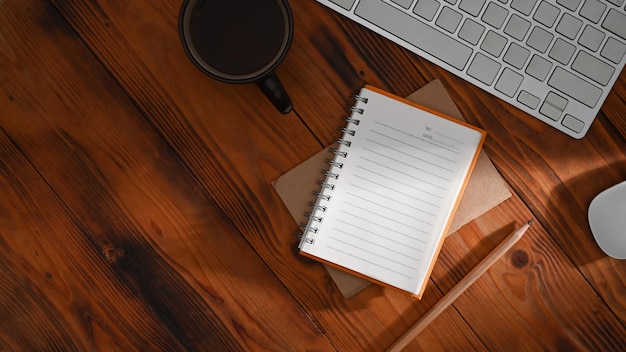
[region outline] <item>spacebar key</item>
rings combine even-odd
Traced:
[[[374,25],[394,35],[418,48],[443,61],[459,70],[464,68],[472,54],[472,49],[458,41],[431,27],[390,5],[380,0],[361,0],[354,11],[355,14]]]

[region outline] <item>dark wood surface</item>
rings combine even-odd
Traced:
[[[122,1],[104,0],[0,0],[0,351],[80,350],[85,351],[175,350],[380,351],[389,346],[513,229],[531,218],[537,219],[524,238],[406,348],[411,351],[464,350],[572,350],[611,351],[626,350],[626,262],[607,258],[595,244],[587,222],[587,208],[592,198],[605,188],[626,179],[626,77],[623,73],[585,139],[574,140],[310,0],[291,0],[296,32],[290,52],[278,72],[295,105],[294,113],[279,115],[254,85],[228,85],[206,78],[187,59],[178,39],[177,18],[181,0]],[[295,253],[297,227],[270,183],[338,137],[349,96],[367,82],[403,97],[435,79],[441,80],[468,121],[487,130],[486,151],[513,191],[513,197],[447,238],[422,301],[373,285],[349,300],[344,299],[322,266]]]

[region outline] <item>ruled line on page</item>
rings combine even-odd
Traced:
[[[408,153],[397,148],[394,148],[381,142],[376,141],[368,137],[367,141],[381,147],[388,148],[396,152],[418,161],[440,169],[442,169],[451,173],[454,173],[455,171],[434,162],[426,160],[425,158],[421,158],[413,154]],[[409,143],[405,145],[411,146]],[[453,163],[455,161],[449,160]]]
[[[403,233],[392,228],[385,226],[379,224],[370,220],[356,215],[345,211],[341,211],[344,213],[350,216],[358,219],[361,221],[365,222],[381,227],[398,234],[402,236],[411,240],[416,240],[424,243],[428,243],[427,242],[419,239],[410,234]],[[428,232],[423,230],[424,229],[417,229],[415,230],[425,235],[429,235],[429,233]]]
[[[375,185],[395,192],[404,194],[400,191],[397,190],[390,187],[366,178],[359,174],[352,175],[355,177],[371,183]],[[403,185],[409,187],[426,194],[443,200],[443,196],[429,192],[423,189],[420,189],[412,185],[408,184],[395,180],[394,181]],[[379,173],[377,173],[371,170],[366,170],[373,174],[377,175],[390,180],[394,180],[389,177]],[[424,201],[421,199],[408,194],[405,194],[406,195],[417,200],[419,200],[434,206],[439,207],[435,204]],[[356,167],[359,168],[361,167]]]
[[[364,258],[357,256],[352,253],[348,252],[345,251],[335,247],[327,246],[327,248],[333,250],[342,254],[359,260],[378,267],[389,272],[402,276],[407,279],[413,279],[414,277],[415,276],[408,275],[405,273],[399,272],[390,268],[389,267],[372,262]]]
[[[403,141],[374,129],[372,129],[368,132],[371,132],[379,136],[384,137],[388,139],[401,144],[402,145],[408,146],[427,154],[435,156],[439,159],[447,161],[456,164],[456,161],[436,153],[426,150],[422,147],[414,144]],[[432,142],[428,142],[421,138],[417,138],[423,143],[428,143],[440,147],[440,146]],[[406,134],[410,136],[410,134]]]
[[[400,255],[408,260],[408,262],[412,262],[414,266],[418,261],[419,263],[419,258],[415,257],[412,253],[408,254],[396,249],[382,245],[378,242],[375,242],[359,236],[344,230],[334,227],[333,230],[354,238],[361,242],[367,243],[374,246],[393,253]],[[335,236],[329,236],[337,240],[342,240]],[[404,247],[408,247],[407,246],[403,244]],[[384,257],[387,259],[389,258]]]
[[[443,145],[436,143],[434,143],[430,140],[425,139],[421,137],[414,135],[402,130],[392,127],[377,120],[374,121],[374,123],[392,130],[402,134],[405,135],[409,136],[413,138],[421,141],[438,147],[449,151],[456,154],[460,154],[459,148],[455,147],[456,146]],[[464,143],[459,141],[459,143],[463,144]]]
[[[368,233],[385,240],[391,242],[401,245],[413,251],[422,252],[423,254],[423,248],[414,247],[410,245],[405,242],[399,241],[391,237],[378,233],[366,228],[358,226],[350,222],[348,222],[342,219],[337,219],[337,223],[338,222],[358,230],[361,232]],[[422,240],[416,239],[419,242],[424,244],[428,242]]]
[[[370,189],[368,189],[359,186],[353,183],[349,184],[354,187],[361,190],[362,192],[372,194],[378,197],[380,197],[396,203],[413,209],[421,213],[434,217],[438,216],[433,213],[425,211],[423,208],[410,204],[406,203],[394,198],[375,192]],[[430,205],[437,206],[431,203],[425,202]],[[423,202],[421,199],[413,198]]]
[[[369,162],[384,168],[391,171],[407,176],[416,180],[430,185],[441,189],[442,190],[448,190],[443,186],[439,185],[433,182],[415,176],[399,170],[394,168],[389,167],[381,163],[374,161],[374,160],[363,157],[361,157],[361,159]],[[371,171],[362,166],[358,166],[359,168]]]
[[[356,196],[352,193],[348,192],[346,194],[359,199],[378,206],[393,213],[395,213],[422,223],[429,226],[433,226],[434,225],[424,220],[409,214],[403,213],[399,211],[375,202],[365,198]],[[401,225],[412,228],[412,229],[416,229],[415,227],[401,222],[393,218],[380,215],[380,213],[352,203],[348,202],[343,202],[356,208],[379,216],[389,220],[392,220]]]
[[[363,150],[386,158],[386,160],[395,162],[414,169],[419,171],[423,173],[431,175],[441,179],[449,183],[451,180],[438,173],[434,171],[429,171],[409,163],[400,160],[393,157],[388,154],[385,154],[367,147],[364,147]]]

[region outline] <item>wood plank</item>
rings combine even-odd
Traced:
[[[3,130],[0,134],[0,188],[3,196],[0,203],[0,235],[1,242],[0,263],[0,333],[3,341],[2,348],[18,350],[44,350],[50,348],[69,350],[82,350],[108,347],[119,350],[134,350],[138,347],[179,349],[183,347],[159,320],[149,306],[138,301],[136,295],[125,280],[113,270],[111,260],[99,246],[94,245],[93,235],[85,231],[39,174]]]
[[[322,147],[295,115],[279,116],[255,87],[225,85],[205,78],[188,62],[180,46],[176,29],[177,11],[158,1],[121,4],[106,1],[88,4],[68,1],[54,3],[125,89],[129,95],[181,157],[219,205],[328,336],[338,350],[380,350],[390,345],[395,337],[401,335],[403,326],[394,324],[397,314],[394,307],[410,306],[413,300],[403,295],[394,294],[375,300],[347,302],[333,286],[321,265],[306,260],[294,253],[296,225],[271,187],[270,182]],[[470,346],[474,349],[482,349],[481,343],[454,310],[442,316],[443,324],[429,331],[431,337],[420,342],[422,348],[442,350],[459,349]],[[413,310],[424,312],[441,295],[433,285],[429,300]],[[432,338],[452,331],[456,338],[445,340]],[[369,309],[361,309],[367,303]]]
[[[374,288],[364,293],[361,301],[343,302],[330,285],[326,292],[306,282],[322,282],[328,279],[318,266],[300,263],[287,248],[295,242],[289,237],[296,229],[281,209],[278,199],[266,191],[270,181],[318,149],[319,145],[295,119],[278,119],[254,87],[230,87],[198,78],[191,65],[185,63],[178,45],[172,6],[163,3],[115,5],[104,1],[93,4],[56,1],[59,8],[138,105],[179,153],[221,207],[290,290],[328,333],[339,348],[366,350],[384,348],[424,311],[422,305]],[[519,115],[476,89],[335,15],[323,16],[321,7],[313,2],[292,2],[297,20],[296,42],[279,73],[293,97],[298,114],[324,143],[336,138],[336,129],[344,124],[337,117],[344,113],[342,106],[348,101],[345,97],[367,81],[404,96],[434,77],[441,77],[449,87],[465,114],[475,123],[485,125],[497,140],[488,143],[488,151],[508,177],[536,172],[534,180],[541,183],[546,175],[524,164],[524,156],[511,166],[507,153],[515,153],[522,143],[518,139],[531,138],[537,133],[553,136],[557,134],[526,116]],[[592,316],[594,307],[605,305],[599,297],[590,295],[585,314],[594,319],[586,323],[578,314],[571,326],[608,324],[611,331],[623,332],[622,322],[603,307],[601,317]],[[418,342],[434,348],[449,343],[464,346],[461,337],[465,335],[475,349],[479,344],[457,324],[454,329],[452,341],[441,340],[441,334],[422,336]],[[510,302],[485,288],[498,304],[513,308],[502,314],[504,323],[517,317],[514,312],[527,306],[519,299]],[[536,329],[547,327],[539,315],[530,315],[521,336],[533,335]],[[574,271],[567,271],[584,294],[592,293],[583,277]],[[506,338],[489,333],[489,345],[510,347]],[[570,327],[557,332],[556,337],[575,342],[582,330],[574,331],[576,338],[568,337]],[[540,335],[531,339],[558,349],[557,340]],[[599,344],[621,343],[618,335],[611,340],[599,333]],[[476,319],[484,319],[485,305],[472,308]],[[569,313],[575,306],[570,302],[552,314]],[[391,307],[406,307],[408,323],[395,318],[404,311]],[[369,312],[343,314],[367,305]],[[232,131],[237,129],[248,138],[232,138]],[[552,240],[549,253],[562,251]],[[532,189],[521,193],[524,200],[532,198]],[[215,121],[214,116],[230,115],[228,121]],[[249,121],[245,111],[255,111],[254,122]],[[510,120],[496,119],[497,115],[512,115]],[[359,321],[367,321],[366,326],[354,326]],[[189,86],[196,87],[200,92],[185,90]],[[564,266],[571,269],[572,263],[564,262]],[[561,254],[555,255],[562,260],[567,257]],[[431,297],[438,297],[436,288]]]
[[[0,184],[3,196],[0,201],[1,278],[0,333],[8,348],[31,350],[59,349],[64,350],[273,350],[284,349],[333,350],[332,346],[190,173],[175,154],[113,80],[49,2],[32,0],[3,4],[0,13],[0,99],[0,154]]]

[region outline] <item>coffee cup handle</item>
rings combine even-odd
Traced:
[[[280,81],[278,77],[274,72],[266,77],[256,81],[256,84],[267,97],[276,108],[277,110],[283,114],[289,113],[293,109],[292,103],[289,97]]]

